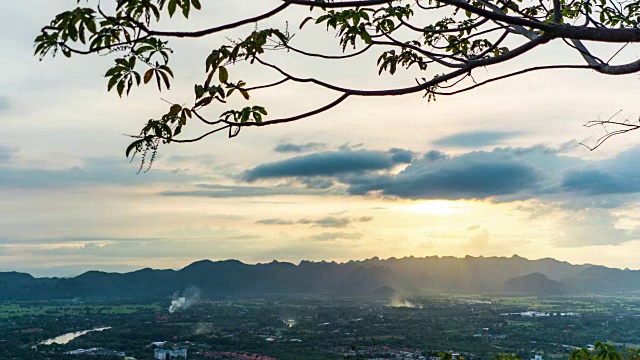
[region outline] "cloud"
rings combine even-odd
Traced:
[[[341,239],[360,239],[363,235],[360,233],[336,232],[324,232],[319,234],[313,235],[307,238],[308,240],[315,241],[331,241]]]
[[[58,236],[44,237],[24,237],[20,238],[10,237],[0,237],[0,245],[5,245],[18,246],[23,245],[27,246],[71,244],[85,244],[85,247],[100,244],[131,243],[152,243],[158,241],[167,241],[178,240],[183,241],[200,240],[209,241],[213,239],[236,240],[243,240],[260,239],[259,235],[232,228],[222,227],[217,228],[206,226],[196,227],[186,226],[167,231],[162,231],[157,233],[158,236],[152,237],[133,237],[111,236],[79,235]]]
[[[351,223],[351,219],[342,217],[325,217],[320,219],[314,220],[310,220],[306,219],[300,220],[300,223],[313,224],[314,226],[326,228],[342,228],[346,227]]]
[[[388,151],[392,154],[391,160],[396,163],[406,163],[406,164],[410,163],[415,155],[415,153],[411,151],[397,148],[393,148]]]
[[[348,150],[316,153],[308,155],[300,156],[277,162],[264,164],[247,171],[243,175],[243,179],[250,182],[262,179],[294,177],[320,177],[335,176],[343,174],[355,174],[379,170],[388,170],[399,164],[410,161],[406,153],[399,149],[395,149],[388,152],[362,150],[358,151]]]
[[[56,188],[68,188],[104,184],[129,185],[147,184],[157,182],[183,182],[197,178],[183,174],[177,175],[168,170],[156,169],[144,174],[137,174],[137,168],[128,163],[125,158],[119,159],[108,157],[102,158],[89,158],[85,160],[83,165],[64,169],[27,168],[10,166],[0,166],[0,187],[15,188],[47,189]],[[3,155],[10,159],[12,155]],[[0,149],[0,159],[3,153]]]
[[[373,177],[358,177],[347,179],[349,186],[348,190],[351,194],[362,195],[372,191],[378,191],[385,195],[390,195],[410,199],[483,199],[503,195],[512,195],[528,189],[535,189],[540,178],[535,168],[510,158],[504,158],[498,154],[486,153],[471,153],[462,156],[435,162],[423,159],[412,164],[396,175],[389,175]]]
[[[270,225],[292,225],[296,223],[297,222],[275,218],[270,218],[268,219],[264,219],[256,221],[257,224]]]
[[[433,145],[443,147],[475,148],[501,144],[505,140],[512,138],[520,134],[516,132],[486,131],[473,131],[471,132],[463,132],[443,137],[432,142]]]
[[[11,107],[10,102],[8,97],[0,95],[0,113],[7,112]]]
[[[293,195],[314,195],[318,196],[325,195],[337,195],[342,194],[336,190],[327,191],[323,189],[303,188],[296,187],[289,185],[283,185],[267,187],[254,186],[219,185],[215,184],[197,184],[194,190],[176,191],[166,191],[159,193],[164,196],[185,197],[233,198],[263,197],[270,196]]]
[[[600,170],[590,169],[592,170],[581,170],[568,173],[564,178],[562,184],[563,189],[567,191],[573,191],[582,192],[589,195],[614,194],[619,193],[632,193],[640,191],[640,180],[636,177],[614,172],[607,172]]]
[[[424,154],[423,159],[427,161],[436,161],[448,158],[448,155],[443,152],[436,150],[431,150]]]
[[[599,161],[584,168],[568,172],[564,176],[562,183],[563,190],[570,192],[577,192],[587,195],[620,194],[627,194],[640,192],[640,168],[634,165],[640,155],[640,147],[636,147],[620,153],[613,158]]]
[[[324,152],[294,157],[286,160],[259,165],[242,174],[243,179],[250,182],[262,179],[276,178],[301,182],[310,190],[346,191],[352,195],[363,195],[373,193],[408,199],[490,199],[502,201],[511,201],[539,197],[556,196],[564,191],[561,186],[561,176],[568,171],[576,171],[584,168],[585,160],[560,155],[553,149],[541,145],[523,148],[497,148],[492,151],[476,151],[454,156],[435,150],[427,152],[421,158],[411,151],[400,149],[392,149],[386,152],[369,150]],[[392,171],[400,164],[409,164],[397,174]]]
[[[0,164],[7,163],[9,163],[13,159],[15,152],[12,148],[6,146],[0,145]]]
[[[284,153],[301,153],[322,150],[327,146],[323,143],[309,142],[310,143],[300,144],[286,143],[277,145],[274,149],[275,152]]]
[[[559,247],[578,247],[600,245],[616,245],[633,240],[640,239],[640,230],[636,229],[627,229],[621,228],[618,224],[618,219],[605,209],[585,209],[567,213],[562,220],[562,230],[553,240],[555,245]]]
[[[273,218],[263,219],[256,222],[257,224],[268,225],[293,225],[297,224],[310,225],[313,227],[330,228],[345,228],[354,222],[368,222],[374,219],[373,217],[365,216],[357,218],[343,217],[336,217],[331,216],[315,219],[304,218],[299,220],[287,220],[279,218]]]
[[[466,248],[471,249],[484,249],[489,247],[490,238],[490,234],[488,230],[482,229],[479,233],[471,237],[465,246]]]
[[[335,184],[334,181],[328,178],[322,178],[314,177],[312,178],[302,178],[301,181],[307,188],[314,189],[329,189]]]
[[[394,148],[388,151],[358,150],[346,150],[316,153],[294,157],[286,160],[259,165],[243,173],[241,178],[250,182],[262,179],[283,179],[302,183],[307,189],[286,185],[287,191],[274,187],[247,187],[248,194],[288,194],[309,193],[317,195],[339,194],[364,195],[371,193],[406,199],[490,199],[494,201],[506,202],[529,199],[563,202],[570,209],[572,203],[607,208],[618,207],[630,200],[622,195],[616,198],[602,195],[628,194],[640,192],[640,168],[630,166],[640,155],[640,147],[622,153],[610,159],[595,161],[590,161],[562,154],[558,150],[544,146],[538,145],[524,148],[497,148],[491,151],[474,151],[452,156],[438,150],[432,150],[420,156],[408,150]],[[397,174],[393,171],[399,164],[409,164]],[[218,193],[210,196],[222,196]]]

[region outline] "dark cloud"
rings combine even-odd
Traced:
[[[301,179],[302,183],[306,185],[307,188],[314,189],[327,189],[331,188],[334,184],[334,181],[328,178],[322,178],[314,177],[312,178],[303,178]]]
[[[293,177],[320,177],[335,176],[343,174],[355,174],[378,170],[388,170],[399,164],[408,162],[407,154],[396,149],[390,152],[370,151],[339,151],[318,153],[296,157],[281,161],[260,165],[244,173],[243,179],[250,182],[261,179]]]
[[[412,161],[415,154],[414,152],[402,149],[397,148],[393,148],[388,151],[392,154],[391,158],[393,162],[400,163],[409,163]]]
[[[263,219],[256,222],[257,224],[270,225],[291,225],[295,224],[295,222],[287,220],[285,220],[277,218],[270,218],[268,219]]]
[[[596,195],[622,193],[631,193],[640,191],[640,179],[626,176],[616,173],[606,172],[599,170],[584,170],[571,172],[565,175],[562,184],[563,189],[567,191],[576,191],[583,192],[590,195]]]
[[[351,223],[351,219],[342,217],[326,217],[321,219],[313,220],[309,220],[305,219],[301,220],[301,223],[308,223],[318,227],[331,228],[342,228],[346,227]]]
[[[640,167],[636,166],[637,160],[640,156],[640,147],[636,147],[618,154],[614,158],[600,161],[587,168],[570,171],[564,175],[561,185],[564,191],[571,192],[579,192],[585,195],[628,194],[640,192]]]
[[[363,235],[360,233],[336,232],[324,232],[319,234],[313,235],[307,238],[308,240],[315,241],[331,241],[341,239],[360,239]]]
[[[554,196],[563,191],[561,185],[561,174],[566,173],[567,169],[578,168],[583,164],[582,160],[559,155],[556,150],[543,146],[533,146],[525,148],[497,148],[492,151],[476,151],[452,157],[438,150],[429,151],[419,158],[414,152],[401,149],[392,149],[386,152],[361,150],[357,151],[350,150],[318,153],[296,157],[282,161],[260,165],[243,173],[243,179],[249,181],[272,178],[296,180],[306,185],[307,190],[322,189],[345,190],[352,195],[364,195],[371,192],[408,199],[498,199],[503,202],[543,196]],[[400,164],[410,164],[396,175],[391,170]]]
[[[520,133],[515,132],[485,131],[475,131],[471,132],[464,132],[451,135],[433,141],[433,145],[444,147],[475,148],[501,144],[505,140],[516,136]]]
[[[295,193],[334,194],[344,191],[352,195],[363,195],[373,193],[408,199],[490,199],[504,202],[536,198],[562,202],[566,208],[571,208],[571,204],[589,204],[594,207],[613,208],[629,202],[623,195],[612,200],[612,195],[640,192],[640,167],[631,166],[640,156],[640,147],[621,153],[613,158],[601,161],[589,161],[564,155],[556,149],[540,145],[521,148],[497,148],[491,151],[473,151],[460,155],[452,156],[435,149],[419,156],[409,150],[393,149],[386,151],[348,150],[318,153],[300,156],[282,161],[260,165],[244,173],[243,178],[249,182],[260,179],[277,178],[302,183],[307,189],[296,189]],[[256,191],[270,194],[289,193],[294,190],[284,191],[277,187],[261,188],[251,187]],[[397,174],[392,171],[398,164],[410,164]]]
[[[534,189],[539,179],[538,175],[533,167],[508,160],[476,161],[471,157],[466,159],[457,158],[432,164],[432,166],[425,166],[421,163],[413,164],[395,176],[361,177],[349,179],[349,190],[350,194],[362,195],[372,191],[379,191],[384,194],[411,199],[483,199],[503,195],[511,195],[529,189]]]
[[[440,151],[434,150],[432,150],[424,154],[423,159],[424,157],[424,160],[432,161],[436,161],[449,158],[448,157],[448,155]]]
[[[309,142],[310,143],[300,144],[286,143],[277,145],[274,149],[275,152],[284,153],[301,153],[322,150],[327,146],[323,143]]]
[[[357,218],[343,217],[336,217],[330,216],[317,219],[304,218],[296,221],[277,218],[262,219],[255,223],[266,225],[293,225],[298,224],[311,225],[312,227],[333,228],[345,228],[354,222],[370,222],[374,217],[366,216]]]

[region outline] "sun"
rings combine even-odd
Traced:
[[[416,214],[424,214],[446,216],[462,212],[466,206],[462,202],[458,202],[447,200],[428,200],[426,201],[417,201],[402,205],[403,210],[409,212]]]

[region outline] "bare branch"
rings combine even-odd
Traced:
[[[635,122],[631,122],[628,120],[621,122],[612,120],[623,111],[621,110],[612,115],[608,120],[594,120],[587,122],[584,126],[589,128],[596,126],[601,126],[605,130],[605,134],[596,140],[596,142],[593,146],[589,146],[583,143],[579,143],[584,146],[588,149],[592,151],[598,148],[606,141],[612,137],[623,134],[640,129],[640,118]],[[616,130],[610,131],[608,130],[607,125],[611,126],[616,127]]]
[[[364,53],[370,49],[374,44],[370,44],[363,48],[363,49],[353,53],[342,55],[327,55],[315,53],[307,52],[293,47],[287,44],[283,45],[288,49],[294,52],[307,56],[312,57],[316,57],[326,59],[330,59],[334,60],[339,59],[344,59],[354,57]]]
[[[468,87],[454,91],[448,92],[442,92],[434,91],[435,94],[440,95],[453,95],[468,91],[490,83],[512,77],[530,72],[543,70],[556,69],[589,69],[593,67],[586,65],[550,65],[548,66],[541,66],[533,67],[514,72],[493,78],[480,82]]]

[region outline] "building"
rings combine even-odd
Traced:
[[[160,360],[166,360],[182,358],[185,359],[187,358],[187,349],[173,350],[158,349],[154,349],[154,358]]]

